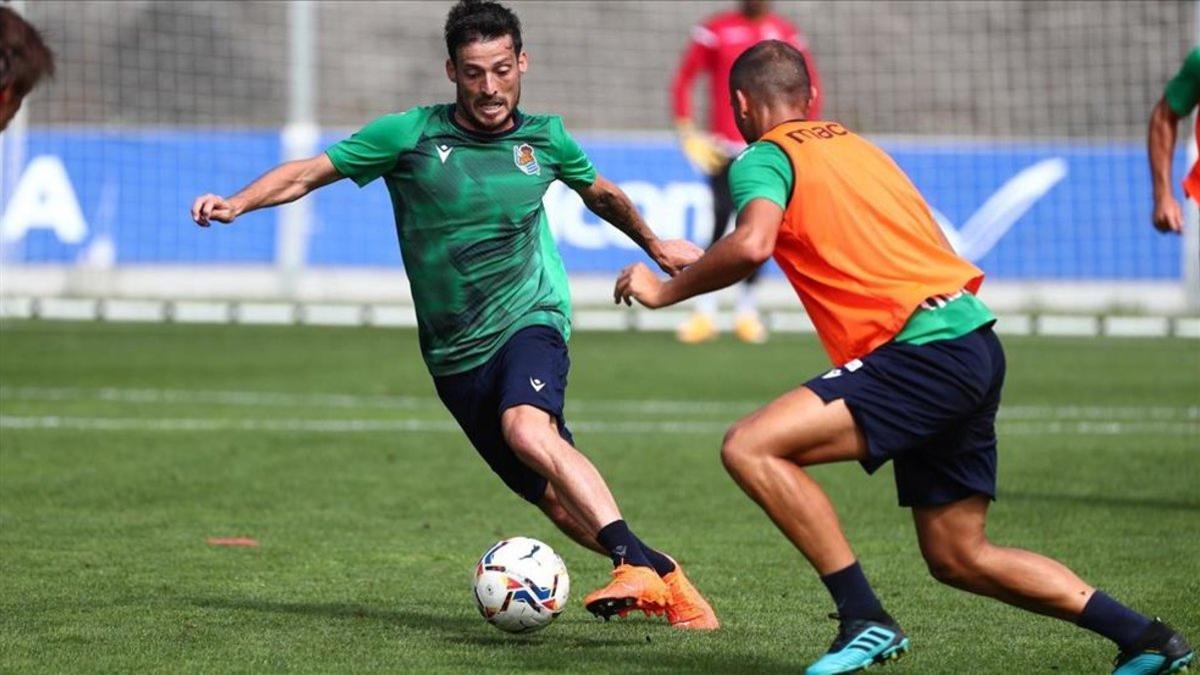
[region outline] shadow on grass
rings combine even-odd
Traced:
[[[1019,502],[1043,502],[1066,503],[1115,508],[1133,508],[1168,511],[1200,511],[1200,501],[1179,499],[1166,499],[1151,497],[1128,497],[1105,495],[1082,495],[1013,491],[1002,491],[999,495],[1000,500]]]
[[[479,629],[483,624],[479,617],[410,608],[385,609],[352,603],[306,603],[243,599],[210,598],[192,600],[193,605],[207,609],[250,611],[352,620],[369,620],[389,623],[414,631],[434,632],[447,641],[459,644],[516,648],[526,645],[535,646],[543,642],[540,635],[530,635],[517,638],[495,631],[493,635],[481,635]],[[627,646],[645,638],[639,634],[622,637],[555,636],[555,642],[577,647]]]
[[[570,620],[561,624],[566,630],[520,636],[507,635],[495,630],[481,631],[482,621],[476,616],[411,608],[387,609],[352,603],[279,602],[267,600],[216,598],[193,598],[190,604],[205,609],[290,614],[325,619],[380,621],[416,632],[435,633],[434,639],[448,647],[458,646],[470,649],[488,649],[491,666],[502,669],[511,658],[513,667],[561,667],[564,649],[582,662],[603,668],[616,664],[629,664],[631,658],[638,660],[637,670],[647,672],[729,672],[794,673],[804,664],[774,660],[750,650],[731,649],[730,640],[721,638],[728,630],[712,635],[684,634],[660,623],[616,622],[584,627],[606,635],[581,635],[575,632],[591,619]],[[477,665],[478,659],[467,653],[454,654],[443,652],[444,656],[465,666]]]

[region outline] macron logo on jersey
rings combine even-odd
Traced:
[[[450,146],[446,145],[438,145],[436,149],[442,164],[444,164],[454,148]]]

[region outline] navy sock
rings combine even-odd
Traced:
[[[635,539],[642,549],[645,556],[660,577],[666,575],[675,570],[676,566],[670,558],[658,551],[648,546],[635,535]]]
[[[613,561],[614,566],[624,563],[636,566],[640,566],[654,568],[647,558],[639,541],[629,529],[624,520],[616,520],[603,527],[596,536],[598,543],[607,550]]]
[[[838,614],[842,618],[856,618],[871,619],[887,617],[883,607],[870,586],[861,568],[857,561],[844,569],[821,577],[822,581],[829,591],[836,605]]]
[[[1123,650],[1134,643],[1151,623],[1150,619],[1132,610],[1118,602],[1100,590],[1096,590],[1085,606],[1076,623],[1080,626],[1103,636],[1113,641]]]

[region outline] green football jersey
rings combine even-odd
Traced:
[[[576,189],[593,184],[597,172],[578,144],[567,134],[560,117],[515,113],[515,128],[492,135],[466,130],[453,120],[453,104],[415,108],[381,117],[325,151],[338,172],[363,186],[382,176],[389,190],[404,265],[412,290],[423,356],[433,376],[456,374],[483,364],[518,330],[533,325],[548,325],[569,337],[571,311],[566,272],[548,226],[542,198],[554,179]]]

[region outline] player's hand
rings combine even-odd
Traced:
[[[672,276],[678,274],[681,270],[697,261],[703,255],[704,250],[692,242],[684,239],[673,239],[659,242],[654,252],[654,258],[663,271]]]
[[[648,308],[653,309],[663,306],[663,290],[664,282],[660,279],[643,263],[635,263],[624,268],[619,275],[614,290],[614,301],[617,305],[623,302],[628,305],[632,305],[632,300],[636,299],[641,304]]]
[[[1159,231],[1165,233],[1172,232],[1178,234],[1182,233],[1183,216],[1180,204],[1175,199],[1173,195],[1167,194],[1163,199],[1155,201],[1152,219],[1155,228]]]
[[[217,195],[211,194],[206,194],[197,198],[192,205],[191,214],[193,221],[203,227],[208,227],[213,220],[223,223],[231,223],[238,215],[234,206],[227,200]]]
[[[697,131],[689,124],[681,124],[679,128],[680,138],[683,152],[692,164],[706,175],[715,175],[725,163],[729,161],[729,157],[711,136]]]

